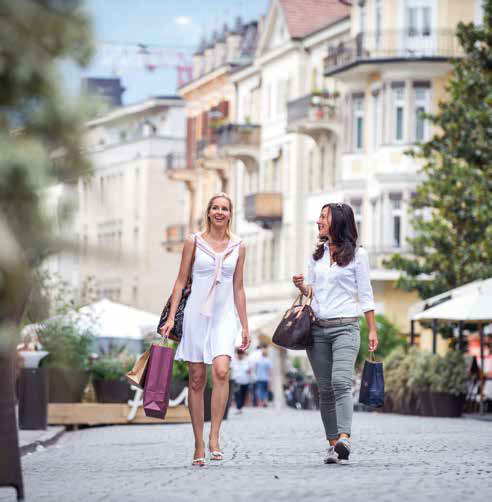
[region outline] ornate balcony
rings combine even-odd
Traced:
[[[198,166],[207,169],[216,170],[224,173],[228,166],[228,161],[218,156],[217,142],[206,139],[202,139],[197,142],[196,147],[196,158]]]
[[[283,202],[281,193],[269,192],[262,192],[249,195],[245,197],[244,212],[245,210],[245,219],[248,221],[261,223],[265,225],[281,222],[283,214]]]
[[[217,143],[219,154],[222,156],[242,160],[248,169],[258,168],[259,163],[259,157],[260,137],[261,129],[259,125],[247,124],[228,124],[221,127],[217,130]]]
[[[306,96],[289,102],[288,105],[288,131],[310,135],[316,142],[322,134],[339,133],[342,124],[339,97],[339,93],[315,92]]]
[[[166,155],[165,160],[165,165],[166,173],[169,178],[174,181],[182,181],[188,183],[193,183],[196,178],[196,171],[193,169],[188,167],[187,162],[186,154],[181,152],[174,152]]]
[[[406,30],[391,30],[374,33],[361,33],[355,37],[339,44],[328,48],[328,55],[324,61],[324,76],[342,75],[356,77],[375,70],[375,65],[405,61],[430,62],[435,63],[446,62],[451,58],[462,56],[462,50],[453,30],[438,30],[422,32],[410,29]]]

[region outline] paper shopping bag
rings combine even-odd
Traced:
[[[143,401],[145,415],[151,417],[164,419],[168,408],[172,378],[172,371],[174,356],[174,352],[171,348],[158,345],[151,346],[144,388]]]
[[[134,365],[131,371],[130,371],[125,375],[129,383],[136,386],[141,389],[145,388],[144,387],[145,380],[147,368],[150,352],[150,348],[143,353],[139,356]]]
[[[365,361],[363,370],[359,398],[359,402],[368,406],[375,407],[381,407],[384,403],[384,385],[383,362],[375,362],[373,352],[372,354],[372,361],[367,360]]]

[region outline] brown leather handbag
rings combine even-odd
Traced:
[[[306,301],[303,305],[303,296],[302,292],[295,300],[291,308],[287,310],[280,323],[276,329],[272,339],[274,344],[281,347],[293,350],[304,350],[312,346],[313,340],[311,329],[311,324],[314,322],[315,318],[311,305],[312,297],[312,290],[310,290]]]

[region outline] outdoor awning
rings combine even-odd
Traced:
[[[429,320],[436,319],[452,321],[492,321],[492,295],[484,294],[477,290],[474,294],[459,296],[412,316],[412,320]]]

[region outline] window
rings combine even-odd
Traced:
[[[319,173],[319,188],[320,190],[324,190],[325,186],[325,174],[326,152],[326,148],[323,144],[320,148],[320,152]]]
[[[332,187],[335,187],[337,179],[337,144],[336,139],[333,143],[332,148],[332,157],[331,162],[332,160],[331,173],[332,178],[331,181]]]
[[[363,121],[364,115],[364,101],[362,95],[358,95],[353,97],[353,129],[354,127],[353,136],[353,145],[354,149],[359,151],[363,149],[363,139],[364,125]]]
[[[358,198],[356,199],[352,199],[350,200],[350,204],[353,210],[354,214],[355,221],[357,228],[359,239],[361,239],[362,233],[362,199]]]
[[[364,33],[366,28],[366,5],[361,3],[359,6],[359,33]]]
[[[374,251],[379,243],[378,233],[379,229],[378,224],[378,199],[376,198],[371,201],[371,246]]]
[[[314,148],[313,148],[309,151],[308,166],[308,192],[311,193],[314,191],[315,176],[314,169]]]
[[[405,90],[404,86],[398,83],[394,83],[392,90],[392,97],[393,117],[394,141],[398,142],[402,142],[404,139],[404,106]]]
[[[391,193],[389,194],[391,205],[391,214],[392,222],[391,220],[392,234],[392,246],[395,248],[400,248],[402,239],[401,240],[402,226],[402,203],[401,201],[402,197],[401,193]]]
[[[317,68],[313,68],[312,70],[311,81],[311,92],[315,92],[318,91],[318,73]]]
[[[375,24],[376,37],[375,39],[376,47],[378,50],[381,46],[381,39],[382,17],[382,0],[375,0]]]
[[[424,83],[414,85],[414,138],[416,142],[420,142],[424,141],[429,137],[428,133],[429,125],[423,116],[423,114],[429,112],[430,92],[429,85]]]
[[[428,37],[432,34],[432,12],[431,8],[432,6],[430,1],[422,0],[407,0],[406,15],[406,33],[409,38]]]
[[[379,146],[380,142],[381,133],[380,128],[380,122],[379,118],[380,114],[380,95],[379,91],[375,91],[372,96],[373,106],[373,146],[375,150]]]

